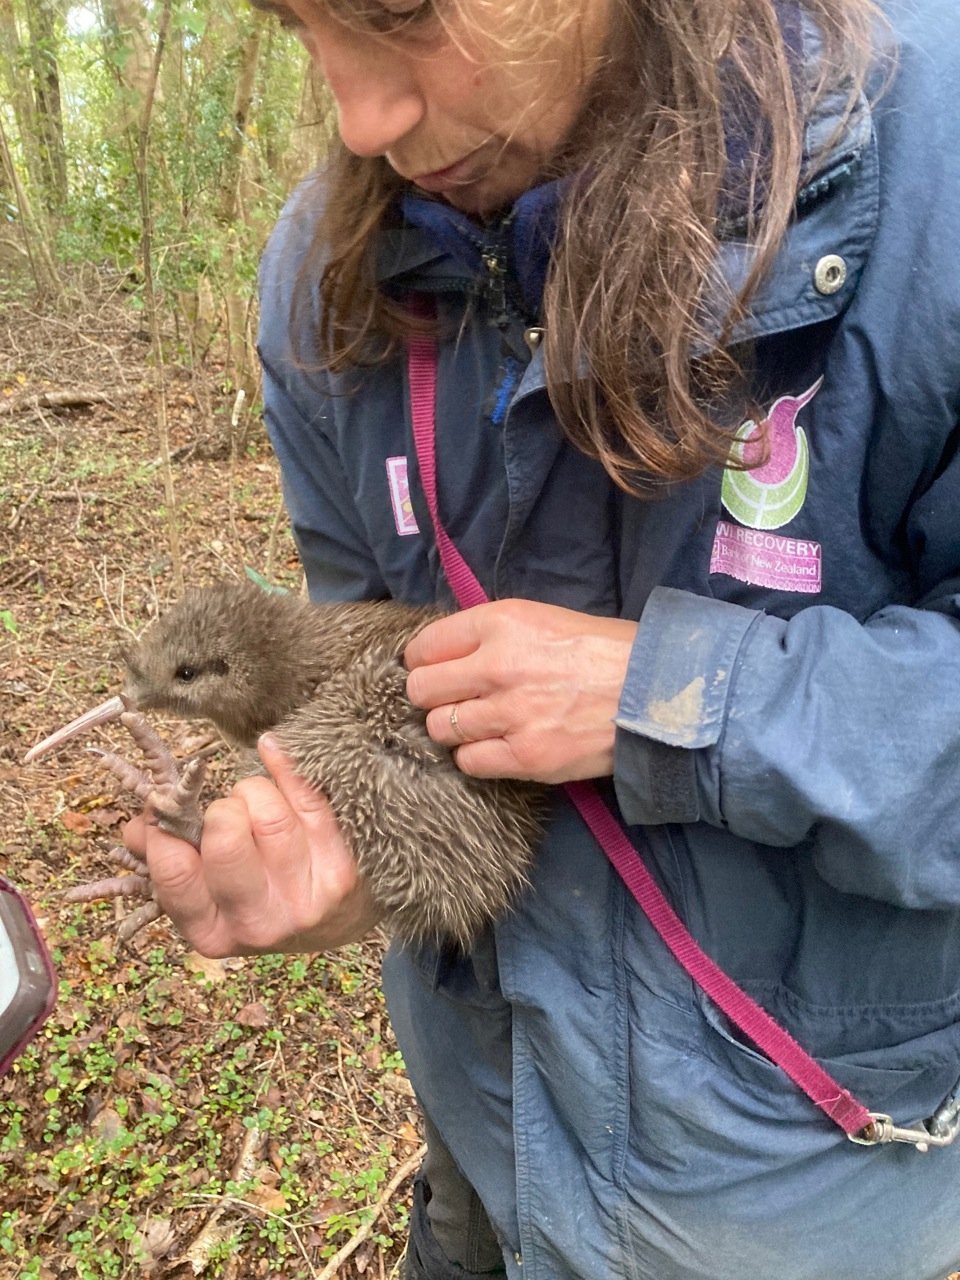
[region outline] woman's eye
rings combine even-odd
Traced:
[[[432,25],[430,20],[435,17],[435,6],[428,0],[380,0],[379,5],[371,13],[371,24],[373,28],[389,34],[411,33],[419,31]]]
[[[419,17],[424,15],[429,8],[428,0],[381,0],[382,8],[391,14],[406,17],[415,16]]]
[[[175,672],[175,678],[182,683],[191,683],[195,678],[197,673],[195,668],[185,664],[178,666]]]

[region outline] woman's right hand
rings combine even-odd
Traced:
[[[381,917],[345,843],[327,801],[294,772],[290,760],[268,734],[257,745],[271,777],[249,777],[238,783],[226,798],[215,800],[205,811],[200,853],[185,842],[160,830],[147,813],[132,820],[124,830],[124,841],[134,853],[146,856],[157,899],[189,944],[203,955],[214,957],[263,953],[325,951],[365,937]]]

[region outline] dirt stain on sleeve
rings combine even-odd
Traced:
[[[689,745],[696,739],[702,726],[704,704],[705,680],[703,676],[698,676],[671,698],[649,702],[647,709],[648,719],[662,731],[666,739],[676,745]]]

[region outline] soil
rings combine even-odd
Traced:
[[[191,953],[164,917],[121,946],[116,922],[129,908],[115,902],[72,905],[62,895],[73,884],[117,873],[108,855],[138,802],[111,781],[87,746],[131,748],[114,726],[26,767],[20,762],[33,742],[119,688],[118,649],[179,594],[178,555],[186,585],[245,575],[296,591],[302,578],[282,510],[277,469],[254,412],[231,426],[236,407],[228,377],[212,358],[192,374],[177,363],[177,332],[166,332],[167,366],[157,369],[129,283],[89,271],[75,282],[71,307],[43,307],[24,293],[0,297],[0,867],[27,894],[53,952],[60,982],[59,1005],[31,1049],[0,1083],[0,1277],[343,1277],[398,1276],[411,1186],[422,1143],[413,1098],[388,1026],[379,985],[380,938],[331,956],[210,961]],[[228,790],[238,763],[209,726],[155,721],[177,756],[208,755],[207,797]],[[176,507],[169,509],[158,429],[166,414]]]

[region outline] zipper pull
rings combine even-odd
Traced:
[[[482,259],[488,273],[487,292],[492,308],[491,324],[502,330],[509,326],[509,315],[507,310],[506,287],[506,265],[501,248],[488,248],[482,252]]]

